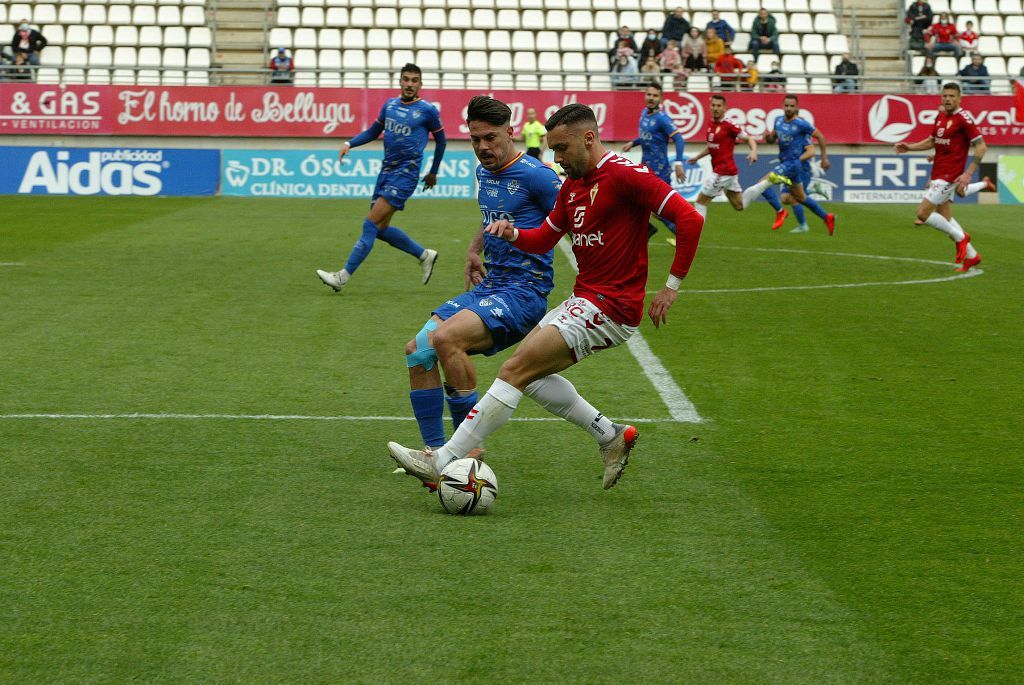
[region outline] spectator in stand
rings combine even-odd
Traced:
[[[746,64],[746,77],[742,84],[742,90],[747,91],[753,91],[756,89],[760,76],[756,64],[753,60],[748,60]]]
[[[652,57],[656,58],[662,50],[662,44],[659,38],[656,30],[652,29],[648,31],[646,38],[641,46],[639,53],[640,53],[639,61],[646,65],[647,58]]]
[[[662,42],[665,46],[669,40],[675,40],[679,45],[683,38],[690,31],[690,24],[684,15],[684,11],[682,7],[677,7],[668,15],[662,29]]]
[[[707,66],[710,70],[717,61],[724,53],[726,46],[722,38],[718,36],[715,29],[707,29],[707,37],[705,41],[706,47]]]
[[[929,94],[939,94],[940,76],[934,66],[934,57],[926,56],[922,67],[915,80],[915,88],[918,93]]]
[[[649,56],[640,70],[641,74],[643,74],[643,81],[648,82],[657,80],[660,75],[660,67],[655,57],[653,56]]]
[[[696,27],[691,27],[687,36],[683,39],[682,48],[682,53],[683,65],[688,71],[699,70],[705,70],[708,65],[707,45],[702,36],[700,30]]]
[[[279,47],[275,56],[270,60],[269,67],[272,71],[271,78],[271,84],[282,85],[292,85],[294,81],[294,61],[287,53],[286,48]]]
[[[955,24],[949,20],[949,13],[942,13],[939,22],[931,26],[926,35],[932,42],[927,54],[935,58],[937,52],[953,52],[958,61],[962,54],[962,50],[959,43],[959,36]]]
[[[835,67],[833,80],[833,91],[836,93],[849,93],[856,92],[858,89],[857,79],[851,77],[859,75],[859,69],[856,64],[851,61],[849,53],[844,53],[840,62]]]
[[[611,79],[613,86],[618,89],[624,89],[633,88],[636,84],[637,80],[638,68],[634,58],[623,54],[619,54],[616,59],[616,63],[612,66],[611,73]]]
[[[36,67],[40,66],[40,54],[47,44],[46,38],[38,31],[30,27],[28,20],[24,18],[18,27],[10,43],[16,63],[20,54],[23,58],[20,63]],[[31,81],[35,76],[35,70],[31,68]]]
[[[677,42],[673,40],[669,42],[659,57],[659,63],[663,73],[674,73],[683,67],[682,59]]]
[[[735,37],[735,29],[725,20],[720,18],[720,12],[717,10],[712,10],[712,20],[707,23],[706,29],[714,29],[719,37],[721,37],[725,44],[730,45]]]
[[[933,22],[933,12],[929,4],[924,0],[918,0],[910,5],[906,13],[905,21],[910,27],[910,45],[911,49],[924,49],[925,45],[925,34]]]
[[[770,71],[761,77],[762,90],[766,92],[781,92],[785,90],[786,84],[786,77],[781,73],[779,61],[772,61],[772,67]]]
[[[720,75],[721,90],[735,90],[741,79],[740,75],[744,70],[744,66],[742,62],[733,55],[730,47],[725,47],[724,54],[715,62],[714,71]]]
[[[973,21],[968,20],[964,31],[959,35],[960,45],[963,51],[970,53],[978,50],[979,36],[973,29],[974,25]]]
[[[750,31],[751,35],[750,50],[753,54],[755,60],[757,60],[761,51],[770,49],[773,53],[781,58],[781,54],[778,43],[778,34],[775,18],[763,7],[759,12],[753,23]]]
[[[983,63],[983,58],[980,54],[976,53],[971,56],[971,63],[960,70],[957,75],[962,78],[963,93],[989,94],[990,90],[990,81],[988,69]]]
[[[638,52],[639,50],[632,31],[629,27],[624,25],[618,30],[615,44],[617,48],[621,44],[620,41],[625,40],[627,41],[628,47],[632,49],[634,53]]]

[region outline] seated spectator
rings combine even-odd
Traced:
[[[724,54],[715,62],[714,71],[720,75],[721,90],[735,90],[741,79],[740,75],[743,71],[744,67],[743,63],[733,55],[730,47],[725,47]]]
[[[931,56],[926,56],[922,67],[914,81],[915,89],[918,93],[933,95],[939,93],[940,77],[934,66],[934,60]]]
[[[631,57],[624,54],[618,54],[615,64],[611,67],[611,80],[614,88],[620,89],[633,88],[637,82],[638,68],[635,60]]]
[[[659,62],[662,72],[669,73],[673,73],[682,68],[683,64],[682,59],[677,42],[673,40],[669,42],[659,57]]]
[[[689,33],[683,40],[681,57],[682,55],[683,65],[689,71],[706,69],[708,64],[707,57],[707,46],[698,28],[692,26]]]
[[[777,60],[772,62],[772,67],[770,71],[761,77],[762,90],[768,92],[781,92],[785,90],[786,86],[786,79],[780,70],[780,64]]]
[[[642,67],[640,68],[640,72],[645,75],[657,76],[660,74],[661,70],[660,66],[654,56],[649,56]]]
[[[776,55],[781,57],[778,41],[778,33],[775,19],[766,9],[762,8],[755,19],[750,32],[751,36],[750,49],[756,61],[762,50],[770,50]]]
[[[942,13],[939,22],[931,26],[925,36],[931,42],[927,52],[929,56],[935,57],[937,52],[953,52],[957,59],[961,58],[962,50],[959,43],[959,35],[954,23],[950,21],[948,13]]]
[[[910,25],[910,49],[924,50],[925,45],[925,33],[933,23],[933,12],[929,4],[924,0],[916,0],[907,10],[905,17],[905,22]]]
[[[16,62],[20,54],[23,58],[20,63],[36,67],[40,66],[40,54],[47,44],[46,38],[38,31],[30,27],[27,18],[21,22],[12,39],[10,45]],[[35,69],[21,70],[29,72],[33,81]]]
[[[624,25],[618,30],[615,45],[618,46],[622,40],[626,40],[629,46],[633,51],[635,53],[639,51],[637,44],[634,38],[633,33],[629,27]]]
[[[690,31],[690,24],[684,15],[684,11],[682,7],[677,7],[668,15],[662,29],[662,44],[666,46],[668,41],[673,40],[680,44],[683,38]]]
[[[639,53],[639,60],[644,64],[649,57],[657,58],[662,50],[662,43],[658,36],[657,31],[652,29],[648,31],[646,38],[641,46]]]
[[[836,66],[832,80],[833,84],[833,91],[836,93],[850,93],[858,91],[857,80],[850,77],[859,75],[859,69],[856,64],[851,61],[849,53],[844,53],[841,60]]]
[[[751,91],[755,90],[759,81],[759,71],[757,68],[756,63],[752,60],[748,60],[746,66],[746,77],[742,84],[742,90],[747,91]]]
[[[724,53],[726,46],[723,40],[719,37],[714,29],[707,29],[707,37],[705,41],[707,62],[708,69],[711,69],[716,62]]]
[[[959,36],[960,46],[962,50],[968,53],[978,51],[979,35],[973,30],[974,22],[969,20],[968,20],[964,31]]]
[[[735,37],[735,29],[725,20],[720,18],[720,12],[717,10],[712,10],[712,20],[707,23],[705,29],[714,29],[719,37],[727,44],[730,45]]]
[[[957,74],[962,78],[963,93],[969,93],[986,94],[990,92],[990,81],[988,69],[983,63],[983,58],[980,54],[976,53],[971,56],[971,63],[960,70]]]
[[[271,78],[271,84],[286,85],[291,85],[294,80],[294,63],[291,57],[287,55],[286,48],[279,47],[275,56],[270,60],[269,67],[272,71]]]

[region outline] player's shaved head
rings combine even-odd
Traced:
[[[547,121],[545,125],[546,130],[550,132],[561,125],[574,129],[585,130],[591,130],[596,134],[598,130],[597,120],[592,108],[579,103],[572,103],[557,110]]]
[[[478,95],[471,99],[467,109],[467,124],[476,121],[481,121],[496,126],[509,126],[511,119],[511,109],[504,103],[488,96]]]

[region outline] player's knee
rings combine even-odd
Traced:
[[[461,338],[457,335],[443,328],[435,330],[432,340],[432,345],[438,358],[443,359],[453,353],[463,351],[464,344]]]
[[[437,360],[437,355],[432,343],[430,334],[437,328],[437,322],[431,318],[423,327],[416,337],[406,345],[406,358],[408,367],[421,366],[424,370],[429,371],[433,368]]]

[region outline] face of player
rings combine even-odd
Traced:
[[[515,157],[516,153],[513,138],[513,129],[509,126],[494,125],[484,121],[477,120],[469,123],[469,132],[474,151],[482,166],[492,173],[498,171]]]
[[[721,121],[726,110],[725,102],[717,99],[712,99],[710,102],[710,110],[714,121]]]
[[[422,84],[420,75],[412,72],[403,72],[400,76],[400,83],[402,100],[408,102],[416,99]]]
[[[588,130],[573,129],[565,125],[561,125],[548,132],[548,143],[554,154],[554,162],[561,166],[570,179],[579,179],[591,170],[590,149],[596,137],[593,131]]]
[[[526,113],[527,121],[531,123],[536,122],[536,110],[533,108],[529,108]]]
[[[783,105],[784,114],[787,120],[791,120],[797,116],[799,112],[799,107],[796,101],[789,99],[785,99]]]
[[[655,111],[660,105],[663,97],[662,92],[654,88],[647,88],[645,95],[646,107],[651,111]]]
[[[952,114],[959,108],[961,100],[961,93],[955,90],[947,89],[942,91],[941,95],[943,108],[948,114]]]

